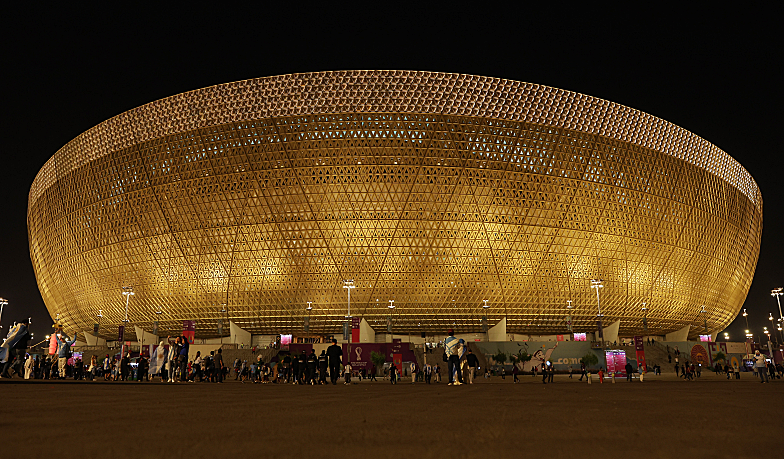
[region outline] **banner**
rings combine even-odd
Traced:
[[[152,334],[157,336],[158,334],[159,321],[154,321],[153,324]]]
[[[310,319],[309,315],[308,317],[307,315],[304,320],[304,330],[307,334],[309,332],[309,328],[310,324],[309,325]]]
[[[348,321],[344,321],[343,324],[343,340],[348,341],[349,341],[351,334],[350,326],[350,322]]]
[[[395,365],[396,366],[398,371],[398,375],[403,375],[402,359],[402,354],[395,353],[394,355],[393,353],[393,365]]]
[[[487,333],[489,328],[488,325],[488,321],[487,316],[482,316],[481,327],[481,329],[483,333]]]
[[[223,319],[218,319],[217,324],[217,333],[220,335],[224,334],[223,333]]]
[[[351,334],[353,344],[354,343],[358,343],[360,340],[360,324],[361,318],[359,317],[352,317],[352,329]]]
[[[598,337],[599,338],[598,341],[604,341],[603,331],[601,318],[599,318],[598,320],[597,318]]]
[[[571,315],[567,315],[565,319],[566,324],[567,326],[567,330],[570,332],[572,332],[572,317]]]
[[[637,363],[641,373],[647,370],[647,365],[645,360],[644,345],[642,336],[634,336],[634,340],[636,353]]]
[[[183,321],[183,336],[188,340],[189,344],[194,344],[195,333],[196,321],[192,320]]]
[[[386,320],[387,322],[387,333],[391,333],[392,331],[392,317],[390,316],[388,316]]]
[[[99,330],[99,325],[98,323],[94,323],[93,330],[94,334],[97,335]]]
[[[118,341],[123,341],[124,337],[124,331],[125,327],[126,326],[122,325],[118,327]]]

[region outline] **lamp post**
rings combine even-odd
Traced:
[[[644,314],[643,323],[643,328],[646,333],[648,331],[647,320],[647,311],[648,309],[645,302],[642,303],[642,308],[641,308]]]
[[[779,331],[782,332],[782,325],[784,325],[784,315],[782,315],[782,310],[780,300],[780,296],[784,294],[784,288],[776,288],[771,291],[771,295],[776,297],[777,302],[780,316],[778,320],[779,321],[778,328]],[[784,340],[784,333],[781,333],[783,342]]]
[[[355,288],[354,282],[353,278],[348,280],[344,280],[343,288],[347,289],[348,295],[348,309],[346,319],[346,323],[349,325],[343,325],[345,327],[349,327],[351,318],[350,307],[350,294],[351,290]],[[348,333],[348,339],[349,345],[351,342],[351,331],[349,328]],[[344,327],[344,335],[345,335],[345,328]]]
[[[306,333],[309,333],[310,319],[310,313],[312,309],[312,301],[308,301],[307,303],[308,305],[306,309],[307,311],[307,316],[305,320],[304,328]]]
[[[708,335],[707,318],[706,312],[707,313],[705,305],[701,306],[700,314],[702,315],[704,323],[704,331],[706,335]]]
[[[597,307],[598,311],[597,318],[598,333],[601,341],[602,341],[602,348],[604,348],[604,340],[602,326],[602,320],[603,314],[601,313],[600,300],[599,289],[603,287],[603,281],[596,279],[592,279],[590,287],[591,288],[596,290],[597,303]]]
[[[225,313],[227,318],[227,323],[228,321],[228,313],[225,302],[222,306],[221,312],[222,314]],[[221,344],[223,344],[224,333],[223,332],[223,325],[221,328]]]
[[[131,286],[126,286],[122,288],[122,295],[124,295],[126,299],[125,310],[125,316],[123,328],[123,336],[121,348],[121,352],[120,359],[124,358],[125,344],[125,327],[127,327],[127,323],[129,322],[128,318],[129,298],[135,294]]]

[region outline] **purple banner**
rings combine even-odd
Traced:
[[[124,337],[124,332],[125,326],[120,325],[118,331],[118,341],[123,341]]]
[[[187,339],[190,344],[193,344],[195,338],[195,334],[196,322],[192,320],[183,321],[183,336]]]

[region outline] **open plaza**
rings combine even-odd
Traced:
[[[652,376],[644,381],[591,384],[558,374],[553,384],[542,384],[540,378],[522,377],[519,384],[497,377],[458,387],[443,384],[391,384],[386,380],[358,382],[349,386],[252,385],[231,381],[222,385],[201,384],[4,381],[0,384],[1,395],[19,408],[13,423],[5,424],[6,434],[24,442],[28,457],[45,457],[58,450],[82,457],[134,458],[139,457],[402,457],[492,457],[535,456],[596,458],[619,453],[640,457],[760,458],[778,449],[777,419],[784,408],[784,381],[763,385],[748,375],[734,381],[709,373],[690,383],[670,375]],[[2,451],[13,451],[17,442],[6,443]]]

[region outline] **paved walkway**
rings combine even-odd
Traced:
[[[0,380],[1,412],[7,439],[0,448],[3,457],[47,457],[56,452],[84,457],[138,458],[221,457],[361,457],[400,457],[405,454],[416,458],[545,456],[550,457],[606,457],[610,454],[638,457],[666,457],[759,458],[761,451],[777,451],[784,407],[784,379],[763,385],[746,374],[738,381],[708,374],[691,383],[666,375],[643,383],[589,384],[558,375],[555,384],[541,384],[541,378],[523,377],[520,385],[498,378],[453,388],[444,384],[401,383],[393,387],[388,381],[333,386],[255,385],[230,381],[225,384],[106,383]]]

